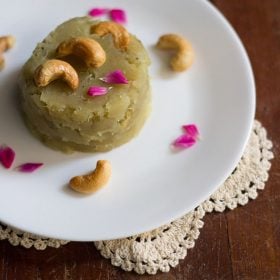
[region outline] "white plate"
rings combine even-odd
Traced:
[[[32,174],[22,174],[14,170],[6,170],[0,166],[0,220],[19,229],[55,238],[85,241],[110,239],[123,237],[153,229],[179,217],[191,210],[210,195],[226,178],[235,167],[242,154],[251,129],[255,107],[255,91],[253,75],[247,55],[235,32],[222,15],[206,1],[182,0],[165,1],[155,0],[128,1],[123,0],[113,1],[71,1],[67,0],[35,1],[31,0],[19,1],[5,1],[3,13],[0,18],[0,34],[12,33],[17,39],[17,46],[6,55],[7,67],[0,74],[0,142],[8,144],[16,150],[17,156],[15,166],[26,161],[45,162],[45,167]],[[153,111],[143,130],[138,137],[126,145],[104,154],[82,154],[66,155],[49,149],[31,136],[22,122],[16,103],[16,84],[19,70],[30,55],[37,42],[41,40],[58,24],[72,17],[85,15],[92,5],[104,7],[122,7],[127,11],[129,23],[126,27],[140,38],[149,51],[152,60],[151,75],[153,94]],[[169,32],[181,33],[192,42],[196,56],[195,62],[190,71],[180,74],[171,73],[166,66],[165,54],[154,49],[154,45],[160,35]],[[82,196],[69,190],[66,184],[71,176],[90,171],[98,159],[109,159],[113,167],[113,176],[108,186],[93,196]],[[181,133],[180,125],[194,123],[200,128],[202,140],[191,149],[175,153],[170,148],[170,143]]]

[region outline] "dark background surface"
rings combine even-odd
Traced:
[[[212,0],[213,4],[227,17],[240,36],[247,50],[252,63],[256,81],[257,93],[257,106],[256,117],[267,128],[269,137],[273,140],[274,146],[273,151],[275,156],[270,173],[270,178],[264,191],[260,192],[257,200],[235,210],[219,214],[209,214],[204,217],[205,224],[194,249],[188,251],[187,257],[175,268],[168,273],[159,273],[155,276],[139,276],[134,273],[125,272],[118,268],[111,266],[110,261],[101,257],[92,242],[86,243],[79,243],[73,242],[58,249],[49,248],[44,251],[11,246],[7,241],[0,241],[0,279],[139,279],[212,279],[266,279],[280,279],[280,173],[279,145],[280,129],[280,0]]]

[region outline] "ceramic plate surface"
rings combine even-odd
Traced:
[[[25,162],[43,162],[45,167],[31,174],[22,174],[13,169],[9,170],[0,167],[0,220],[19,229],[46,236],[63,239],[86,241],[120,238],[153,229],[179,217],[191,210],[209,196],[227,177],[238,163],[249,136],[255,111],[255,91],[253,75],[247,55],[235,32],[222,15],[205,0],[184,0],[162,1],[158,0],[124,1],[80,1],[66,0],[34,1],[30,0],[20,1],[11,0],[2,5],[4,10],[0,18],[0,34],[13,34],[17,40],[16,47],[4,55],[8,65],[0,74],[0,143],[9,145],[17,151],[15,166]],[[30,56],[37,43],[59,24],[70,18],[85,15],[92,6],[126,9],[128,17],[127,28],[141,39],[150,54],[152,64],[150,69],[153,97],[153,109],[150,117],[138,137],[127,144],[107,153],[101,154],[89,154],[77,153],[68,156],[47,148],[32,136],[26,128],[20,115],[17,103],[17,80],[21,66]],[[172,73],[167,66],[167,54],[156,50],[154,46],[159,36],[165,33],[180,33],[192,42],[196,57],[193,66],[189,71],[179,74]],[[75,193],[67,187],[68,180],[74,175],[86,173],[93,169],[98,158],[112,161],[113,175],[109,184],[95,195],[83,196]],[[181,134],[181,125],[195,122],[201,133],[201,140],[193,148],[179,152],[172,151],[170,145],[175,138]]]

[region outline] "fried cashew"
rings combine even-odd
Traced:
[[[3,55],[4,51],[5,52],[14,46],[15,42],[15,38],[13,36],[9,35],[8,36],[4,36],[0,37],[0,70],[2,70],[3,69],[5,65],[5,61]]]
[[[92,25],[90,31],[91,33],[96,34],[102,37],[110,33],[113,37],[115,47],[123,50],[127,49],[127,47],[130,41],[130,36],[127,30],[121,25],[114,22],[111,22],[107,21],[105,22],[101,22],[95,25]]]
[[[37,68],[35,71],[34,76],[34,80],[37,86],[40,87],[44,87],[48,85],[50,83],[55,80],[60,79],[64,80],[69,86],[72,90],[78,89],[79,81],[78,75],[75,69],[68,63],[64,61],[55,59],[50,59],[52,60],[48,60]]]
[[[58,57],[64,57],[72,54],[76,56],[81,58],[85,62],[88,67],[92,67],[97,68],[101,66],[105,63],[106,59],[106,54],[104,50],[100,44],[96,41],[92,39],[84,37],[78,37],[76,38],[72,38],[61,43],[58,47],[56,51]]]
[[[91,173],[87,175],[81,176],[77,176],[72,178],[69,183],[71,188],[76,191],[81,193],[88,194],[95,192],[102,188],[105,184],[106,185],[109,180],[111,176],[111,165],[109,161],[105,160],[98,160],[97,162],[96,169]]]
[[[194,54],[193,49],[191,45],[186,39],[179,35],[175,34],[168,34],[161,36],[158,41],[156,46],[160,49],[165,50],[173,50],[176,54],[171,58],[170,65],[173,70],[177,72],[181,72],[186,70],[192,65],[194,58]]]

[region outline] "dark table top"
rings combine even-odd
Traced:
[[[252,63],[256,81],[257,95],[257,106],[256,117],[267,128],[269,137],[273,140],[275,158],[272,163],[269,180],[264,191],[260,192],[258,198],[247,205],[221,214],[209,214],[204,217],[205,224],[194,249],[188,251],[187,257],[175,268],[168,273],[159,273],[155,276],[139,276],[134,273],[125,272],[118,268],[111,266],[110,261],[101,257],[92,242],[86,243],[73,242],[58,249],[49,248],[44,251],[11,246],[7,241],[0,241],[0,279],[139,279],[212,279],[267,279],[280,279],[280,160],[279,156],[280,150],[280,90],[280,0],[212,0],[213,4],[227,17],[240,36],[247,50]]]

